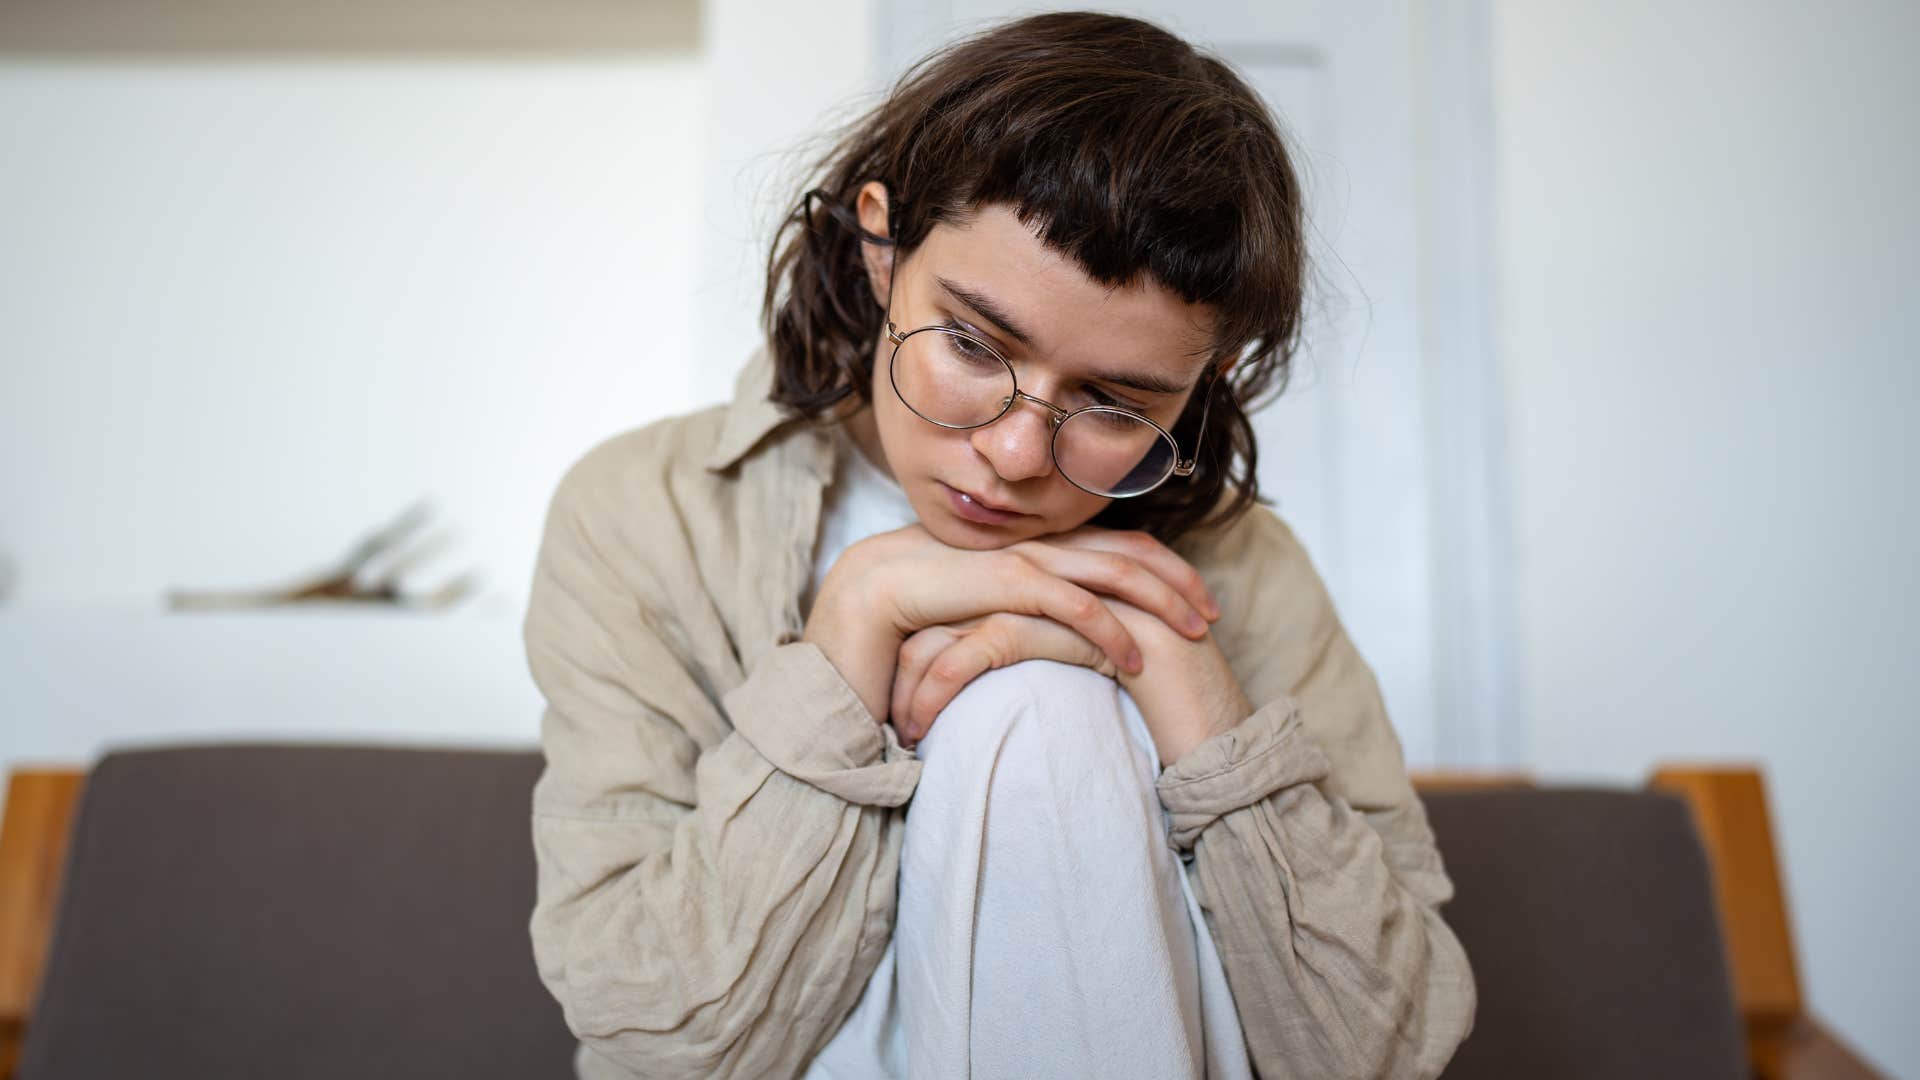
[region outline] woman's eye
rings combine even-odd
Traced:
[[[996,368],[1000,366],[998,359],[990,352],[965,338],[950,334],[944,336],[951,351],[961,360],[969,364]]]
[[[953,350],[967,360],[998,365],[998,361],[993,353],[975,343],[971,337],[974,332],[971,328],[949,317],[940,325],[954,333],[945,335]],[[1145,406],[1116,398],[1096,386],[1086,385],[1080,391],[1086,405],[1096,405],[1120,409],[1144,416],[1148,411]]]
[[[1132,412],[1144,414],[1144,408],[1131,402],[1116,399],[1096,387],[1089,386],[1083,390],[1091,404],[1123,409]]]
[[[971,358],[992,359],[993,354],[975,342],[970,336],[972,332],[967,328],[950,320],[943,324],[944,328],[954,332],[946,336],[951,347],[962,354]]]

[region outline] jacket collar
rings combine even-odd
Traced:
[[[767,435],[787,423],[797,421],[770,399],[774,381],[774,368],[770,344],[763,341],[752,353],[735,381],[733,399],[726,409],[720,433],[704,466],[710,471],[720,471],[729,468],[743,457]]]

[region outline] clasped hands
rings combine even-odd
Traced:
[[[864,539],[848,548],[823,580],[802,636],[825,652],[877,721],[891,721],[904,747],[918,744],[941,711],[965,685],[988,670],[1037,657],[1090,667],[1116,679],[1137,704],[1164,766],[1170,766],[1200,742],[1243,721],[1253,710],[1209,627],[1221,612],[1200,576],[1187,562],[1147,533],[1086,526],[982,552],[950,547],[916,524]]]

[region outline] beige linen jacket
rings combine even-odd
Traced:
[[[803,642],[800,603],[839,443],[819,424],[787,418],[767,398],[773,367],[763,345],[740,376],[733,403],[654,423],[600,442],[569,468],[551,500],[523,627],[530,668],[546,703],[541,726],[546,765],[531,797],[538,894],[529,927],[538,973],[581,1042],[575,1063],[581,1077],[785,1077],[798,1076],[848,1016],[892,934],[904,816],[922,765],[864,706],[817,646]],[[1213,630],[1256,711],[1163,770],[1156,785],[1173,823],[1167,840],[1188,863],[1260,1077],[1434,1077],[1471,1029],[1477,996],[1467,956],[1438,911],[1453,892],[1371,671],[1350,642],[1306,553],[1280,518],[1258,506],[1230,526],[1190,534],[1172,546],[1199,569],[1224,611]]]

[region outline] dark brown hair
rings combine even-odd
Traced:
[[[869,399],[874,349],[884,320],[861,259],[861,241],[893,244],[896,268],[939,221],[963,225],[981,205],[1005,204],[1043,240],[1102,285],[1125,287],[1142,272],[1189,303],[1213,305],[1216,317],[1212,372],[1229,357],[1241,357],[1229,380],[1205,375],[1172,431],[1184,449],[1194,445],[1207,389],[1214,398],[1194,473],[1138,497],[1114,500],[1091,520],[1100,526],[1146,530],[1167,543],[1197,525],[1232,521],[1258,500],[1255,436],[1247,414],[1284,388],[1300,335],[1307,252],[1300,186],[1275,120],[1257,95],[1225,64],[1149,21],[1093,12],[1054,12],[1007,22],[951,43],[910,66],[876,107],[832,132],[833,145],[775,234],[760,316],[778,369],[772,399],[796,415],[816,419],[853,394]],[[879,179],[888,191],[891,241],[863,230],[851,206],[860,186]]]

